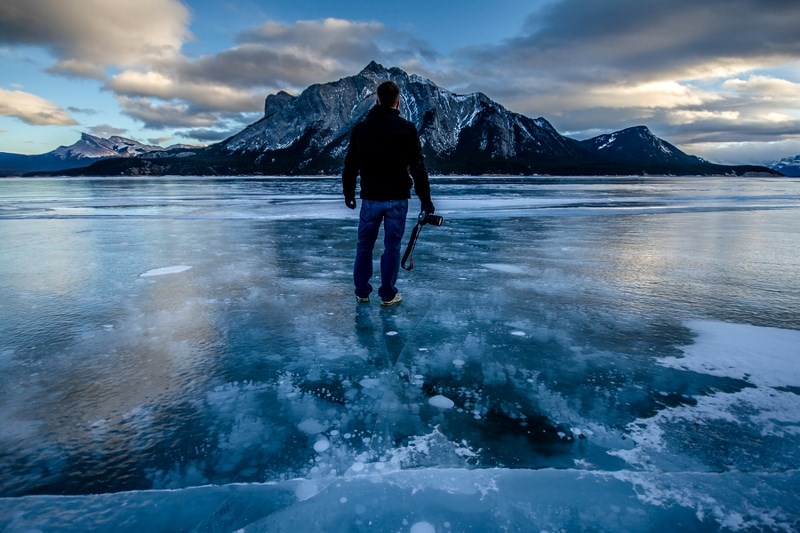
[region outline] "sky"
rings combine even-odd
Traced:
[[[580,140],[641,124],[688,153],[722,163],[765,163],[800,154],[800,0],[509,0],[481,1],[407,0],[403,2],[296,0],[269,1],[241,0],[1,0],[0,5],[0,152],[39,154],[76,142],[82,132],[104,137],[118,135],[149,144],[209,144],[228,137],[261,118],[265,97],[282,89],[297,95],[310,84],[330,82],[360,72],[371,60],[428,78],[439,86],[461,94],[480,91],[512,111],[551,122],[560,133]]]

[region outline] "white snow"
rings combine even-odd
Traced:
[[[171,266],[152,269],[140,274],[140,277],[149,277],[166,275],[171,274],[179,273],[183,272],[192,268],[191,266],[183,265],[174,265],[176,266]]]
[[[689,370],[712,375],[746,380],[756,385],[772,387],[791,386],[800,386],[800,331],[729,323],[696,320],[686,322],[687,326],[698,334],[693,344],[682,348],[685,357],[668,357],[657,359],[658,363],[666,367]]]
[[[777,390],[773,387],[800,386],[800,331],[711,321],[693,320],[685,323],[698,335],[693,344],[683,347],[684,357],[667,357],[656,360],[662,366],[722,377],[746,380],[755,385],[736,392],[718,392],[696,397],[696,405],[683,405],[667,408],[648,418],[642,418],[628,424],[629,436],[636,445],[633,449],[617,450],[609,452],[631,464],[651,469],[655,458],[666,457],[665,461],[680,451],[673,449],[668,436],[678,428],[705,427],[715,420],[748,428],[756,428],[765,437],[784,437],[800,435],[800,395]]]

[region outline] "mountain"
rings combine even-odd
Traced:
[[[83,133],[80,140],[69,146],[62,146],[48,153],[36,155],[28,155],[0,153],[0,175],[12,175],[40,171],[55,171],[85,167],[93,162],[101,159],[116,158],[129,158],[145,156],[155,153],[171,153],[159,146],[145,145],[136,141],[117,136],[106,139]]]
[[[25,155],[0,152],[0,176],[9,176],[25,174],[82,174],[81,170],[98,161],[123,159],[127,161],[169,158],[179,158],[196,155],[202,148],[190,145],[176,144],[165,148],[155,145],[146,145],[124,137],[114,136],[106,139],[83,133],[79,141],[69,146],[62,146],[48,153],[35,155]]]
[[[684,153],[641,126],[581,141],[562,136],[544,117],[534,119],[510,111],[481,93],[457,94],[435,85],[432,81],[396,68],[386,68],[373,61],[357,74],[329,83],[311,85],[296,97],[283,91],[266,97],[263,118],[228,139],[202,150],[166,152],[153,152],[99,161],[87,168],[69,170],[67,174],[106,175],[235,175],[250,174],[265,175],[340,174],[351,129],[374,105],[377,85],[386,80],[394,80],[402,90],[401,113],[417,126],[428,168],[431,174],[554,174],[558,175],[629,174],[716,174],[777,173],[765,167],[716,165]]]
[[[357,75],[326,84],[312,85],[296,97],[283,92],[267,97],[264,118],[213,148],[215,153],[251,163],[251,168],[266,174],[299,173],[338,173],[341,168],[351,129],[374,105],[377,85],[386,80],[394,80],[402,90],[401,113],[417,126],[428,168],[434,172],[455,172],[477,174],[502,172],[529,173],[578,165],[595,157],[576,141],[562,136],[543,118],[534,119],[510,112],[481,93],[459,95],[437,86],[431,81],[395,68],[387,69],[373,61]]]
[[[784,158],[770,165],[770,168],[783,174],[786,176],[795,177],[800,177],[800,155],[796,155],[798,156]]]
[[[610,134],[606,134],[582,141],[582,144],[597,153],[617,162],[625,162],[635,165],[646,163],[652,165],[696,165],[708,162],[696,156],[687,155],[673,145],[657,137],[645,126],[637,126],[618,131]]]
[[[767,169],[750,165],[730,166],[713,164],[702,158],[687,154],[668,142],[655,136],[646,126],[636,126],[582,141],[583,145],[613,163],[626,167],[634,174],[667,174],[680,175],[703,174],[731,174],[764,173]]]

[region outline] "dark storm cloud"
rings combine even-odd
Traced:
[[[644,80],[665,77],[701,76],[706,69],[750,61],[778,60],[800,55],[800,2],[793,0],[677,0],[670,2],[651,0],[616,0],[600,2],[585,2],[581,0],[566,0],[548,5],[527,17],[522,34],[499,45],[461,50],[461,59],[475,67],[495,66],[501,69],[515,68],[536,69],[541,76],[565,76],[575,81]]]
[[[329,81],[356,73],[373,59],[383,60],[393,65],[417,59],[429,60],[437,54],[422,41],[412,35],[389,28],[380,23],[351,21],[336,19],[298,21],[292,24],[269,22],[237,35],[237,46],[213,55],[185,61],[176,68],[180,78],[190,82],[222,83],[239,88],[293,88],[300,90],[311,84]]]
[[[223,140],[237,133],[240,130],[229,130],[223,131],[200,128],[176,133],[176,135],[183,138],[201,141],[218,141]]]
[[[215,55],[202,57],[196,60],[183,62],[176,69],[180,79],[192,82],[216,82],[239,88],[246,88],[270,86],[275,87],[289,86],[294,87],[305,86],[331,75],[331,69],[308,55],[300,55],[291,51],[277,51],[261,45],[249,44],[226,50]],[[337,75],[341,73],[341,69],[334,69]]]

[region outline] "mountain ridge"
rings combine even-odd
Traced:
[[[458,94],[438,86],[430,80],[395,67],[387,68],[372,60],[360,73],[330,82],[311,85],[296,96],[283,91],[266,96],[263,117],[234,135],[207,148],[171,151],[146,145],[128,146],[118,138],[109,142],[119,155],[101,159],[90,166],[55,170],[70,175],[277,175],[340,174],[352,126],[364,117],[374,104],[377,85],[386,80],[395,81],[401,88],[401,113],[417,127],[430,174],[605,175],[639,174],[742,175],[750,173],[777,175],[776,171],[757,165],[718,165],[685,153],[652,133],[646,126],[637,126],[581,141],[561,135],[544,117],[532,118],[509,110],[482,93]]]

